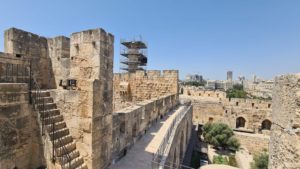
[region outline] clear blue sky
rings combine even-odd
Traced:
[[[148,69],[180,69],[180,78],[189,73],[196,73],[203,74],[205,78],[214,79],[225,79],[227,70],[232,70],[235,77],[240,74],[249,77],[254,73],[262,77],[271,78],[278,74],[293,73],[300,72],[300,0],[294,0],[108,0],[104,1],[100,0],[74,0],[70,1],[62,0],[1,0],[0,21],[0,33],[10,27],[15,27],[48,37],[53,37],[59,35],[69,36],[72,32],[93,28],[100,27],[115,35],[115,61],[114,68],[115,72],[119,72],[119,44],[120,38],[129,38],[141,35],[146,39],[149,45],[149,64]],[[0,40],[0,51],[3,51],[3,33]]]

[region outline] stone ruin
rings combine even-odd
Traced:
[[[5,30],[5,53],[0,53],[0,93],[2,97],[0,107],[0,124],[1,128],[0,139],[0,168],[36,168],[46,166],[50,168],[108,168],[116,160],[122,157],[123,152],[130,148],[139,137],[156,121],[164,116],[166,112],[170,110],[178,104],[178,70],[164,70],[162,75],[160,71],[138,71],[134,73],[113,74],[114,36],[101,29],[93,29],[74,33],[69,37],[60,36],[52,38],[47,38],[15,28]]]
[[[74,33],[69,37],[60,36],[53,38],[47,38],[18,29],[12,28],[5,31],[5,53],[0,53],[0,168],[6,169],[11,168],[76,168],[108,168],[122,157],[149,128],[159,119],[165,117],[167,112],[178,105],[179,94],[178,77],[178,71],[174,70],[156,71],[138,71],[134,73],[113,74],[114,36],[101,29],[95,29]],[[203,123],[214,121],[225,122],[238,131],[266,134],[267,138],[248,137],[242,134],[239,138],[255,152],[269,146],[270,158],[269,168],[300,168],[299,113],[299,74],[282,76],[276,79],[272,102],[265,101],[233,99],[229,100],[222,92],[182,91],[191,97],[209,97],[215,99],[215,102],[202,104],[197,99],[193,98],[193,108],[189,108],[182,123],[178,123],[178,132],[174,135],[184,139],[171,139],[176,146],[170,146],[168,158],[161,162],[179,164],[186,148],[190,136],[192,112],[194,122]]]

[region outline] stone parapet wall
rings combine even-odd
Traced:
[[[288,75],[277,77],[275,80],[275,85],[273,93],[273,104],[272,115],[273,123],[271,131],[270,147],[269,166],[270,169],[279,169],[284,168],[295,169],[300,167],[300,74],[296,74],[292,75]]]
[[[182,86],[180,90],[181,90],[180,93],[184,95],[191,96],[214,98],[217,98],[218,100],[222,100],[226,99],[226,92],[219,90],[208,90],[200,88],[193,86]]]
[[[139,102],[134,105],[118,111],[114,112],[113,117],[113,151],[114,159],[116,160],[122,156],[135,142],[138,138],[145,134],[152,124],[157,122],[159,118],[163,118],[172,108],[178,104],[178,95],[174,94],[170,95],[167,95],[145,101]]]
[[[114,111],[127,107],[128,104],[142,101],[161,96],[168,94],[178,94],[178,70],[163,70],[162,72],[157,70],[149,70],[147,71],[138,71],[134,73],[121,73],[123,74],[118,73],[114,74],[114,83],[113,81],[114,93],[113,97],[114,99]]]
[[[51,66],[51,61],[49,57],[49,51],[48,42],[47,38],[28,32],[19,29],[13,28],[9,28],[11,29],[6,30],[4,36],[4,45],[5,53],[9,53],[14,55],[18,55],[18,57],[27,59],[31,59],[32,65],[33,75],[37,81],[41,88],[46,89],[51,88],[55,88],[55,82],[53,79],[54,75]]]
[[[263,100],[255,99],[247,99],[233,98],[229,98],[231,99],[226,99],[224,102],[226,106],[230,106],[242,108],[247,109],[266,109],[271,110],[272,108],[272,101]]]
[[[42,165],[43,159],[42,151],[40,153],[40,148],[41,143],[39,139],[39,128],[35,120],[35,114],[31,108],[29,104],[28,88],[27,84],[7,83],[0,83],[0,169],[11,169],[15,167],[20,168],[36,168]]]
[[[171,131],[173,132],[174,130],[174,134],[171,134],[171,136],[167,143],[169,144],[167,147],[165,152],[164,150],[166,157],[164,161],[164,155],[162,158],[163,164],[161,165],[165,165],[166,168],[172,167],[176,168],[180,168],[180,166],[187,150],[187,147],[189,143],[191,135],[193,123],[192,122],[192,118],[193,110],[192,106],[188,105],[184,111],[186,111],[184,115],[181,119],[174,127]],[[182,168],[186,168],[183,165]]]

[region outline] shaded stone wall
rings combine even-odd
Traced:
[[[85,162],[89,168],[105,168],[111,163],[112,137],[112,101],[113,95],[112,91],[113,73],[113,47],[114,39],[113,35],[107,33],[102,29],[94,29],[71,34],[70,59],[70,73],[68,77],[70,79],[76,80],[76,85],[67,90],[60,88],[52,92],[52,95],[59,108],[61,109],[72,135],[76,141],[78,149],[84,158]]]
[[[41,88],[47,89],[50,88],[55,88],[55,84],[54,77],[52,69],[52,64],[50,58],[49,59],[48,43],[46,38],[35,34],[18,29],[14,28],[9,28],[11,29],[6,30],[4,36],[4,45],[5,53],[9,53],[15,55],[19,57],[28,59],[32,59],[32,69],[34,73],[33,76],[35,77]]]
[[[168,94],[178,94],[178,70],[163,70],[163,72],[155,70],[150,70],[148,71],[138,71],[134,73],[126,73],[120,74],[118,73],[114,74],[114,83],[113,81],[114,89],[114,102],[113,100],[114,106],[114,110],[119,110],[128,106],[133,102],[133,103],[149,99],[154,98]]]
[[[0,82],[21,83],[28,83],[30,78],[30,62],[29,60],[25,60],[21,58],[16,57],[16,55],[12,54],[4,53],[0,52]]]
[[[218,102],[203,102],[205,103],[194,101],[193,104],[193,121],[198,123],[200,124],[204,124],[208,122],[223,122],[224,115],[223,113],[224,111],[223,104],[222,104]]]
[[[192,122],[192,117],[193,111],[192,106],[188,106],[186,110],[187,112],[179,123],[175,130],[176,130],[174,136],[171,136],[171,140],[169,140],[170,148],[165,152],[167,152],[167,156],[166,160],[164,164],[166,168],[171,168],[173,165],[173,168],[180,168],[179,166],[182,162],[186,152],[187,148],[191,135],[193,123]],[[166,166],[171,166],[169,167]]]
[[[114,112],[113,117],[113,151],[114,159],[116,160],[124,155],[124,151],[127,151],[136,141],[140,137],[145,134],[152,124],[157,122],[159,118],[164,117],[174,106],[178,104],[178,97],[175,93],[171,95],[167,95],[160,97],[140,102],[139,102],[133,106]]]
[[[269,148],[270,152],[269,159],[269,169],[275,169],[284,168],[295,169],[300,167],[300,74],[293,75],[288,75],[277,77],[275,81],[275,85],[273,93],[273,104],[272,115],[273,123],[271,131],[270,147]]]
[[[270,101],[266,101],[254,99],[228,99],[221,101],[223,102],[217,101],[196,99],[195,97],[187,97],[192,100],[193,108],[193,120],[195,123],[204,124],[208,122],[221,122],[229,125],[231,128],[244,131],[251,132],[259,133],[270,134],[269,130],[262,130],[264,121],[268,121],[272,124],[272,120],[271,111],[272,105]],[[237,122],[237,118],[242,118],[245,120],[244,127],[238,129]]]
[[[239,141],[241,144],[241,146],[247,148],[248,152],[252,153],[250,154],[259,153],[263,151],[266,150],[268,151],[270,138],[268,135],[254,134],[247,133],[235,132],[235,136]]]
[[[42,153],[40,149],[42,144],[40,139],[39,141],[39,128],[35,120],[35,114],[32,110],[29,104],[28,95],[28,87],[26,84],[0,83],[0,169],[11,169],[15,167],[22,168],[26,168],[30,169],[39,167],[44,162]]]
[[[61,36],[60,36],[53,38],[49,38],[47,39],[48,45],[48,50],[49,58],[51,59],[51,63],[53,72],[52,82],[54,79],[55,83],[55,88],[57,88],[65,83],[65,81],[69,78],[70,70],[70,39],[67,37]]]

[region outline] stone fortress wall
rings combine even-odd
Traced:
[[[269,150],[270,150],[269,163],[269,169],[276,169],[287,168],[294,169],[299,168],[300,164],[300,74],[296,74],[294,75],[290,75],[280,76],[275,79],[275,84],[273,96],[273,104],[272,115],[273,123],[271,131],[271,136]]]
[[[150,70],[146,71],[138,71],[134,73],[115,73],[113,83],[114,90],[113,88],[114,94],[113,100],[114,106],[114,111],[127,107],[133,103],[150,99],[155,98],[173,93],[178,93],[178,83],[175,83],[179,80],[179,75],[178,70],[163,70],[162,72],[158,70]]]
[[[112,126],[112,78],[113,56],[113,46],[114,38],[111,34],[107,33],[102,29],[96,29],[73,33],[70,39],[70,57],[62,56],[68,52],[63,52],[63,49],[59,49],[58,56],[53,55],[52,60],[58,68],[55,74],[59,75],[57,78],[57,83],[61,83],[57,89],[52,91],[51,94],[57,104],[58,108],[62,111],[71,133],[76,141],[77,148],[83,155],[88,168],[106,168],[110,163],[111,158]],[[75,81],[76,85],[66,88],[70,80]],[[68,39],[60,37],[58,40],[62,43]],[[59,70],[64,71],[66,74],[58,73]]]
[[[1,83],[0,86],[0,168],[3,169],[16,167],[21,168],[36,168],[43,164],[44,159],[40,150],[42,142],[38,139],[39,129],[38,124],[35,122],[36,114],[29,104],[29,97],[28,88],[27,84],[22,83],[14,84],[5,83]]]
[[[140,102],[137,104],[114,112],[113,117],[113,155],[114,160],[117,160],[126,154],[126,151],[143,135],[147,132],[150,127],[163,117],[178,104],[178,94],[173,94],[171,95],[167,95],[156,98],[154,98]]]
[[[60,36],[53,38],[47,38],[28,32],[14,28],[5,31],[5,53],[0,53],[2,63],[6,57],[17,59],[15,61],[4,61],[15,64],[25,59],[31,60],[32,74],[41,88],[46,91],[43,97],[47,97],[48,108],[55,108],[54,112],[60,114],[52,118],[60,120],[62,124],[66,124],[59,134],[68,134],[72,138],[73,142],[67,145],[71,152],[74,149],[80,153],[78,159],[82,157],[87,168],[106,168],[111,164],[112,160],[122,154],[124,149],[131,146],[157,119],[161,118],[178,103],[178,71],[174,70],[154,71],[139,71],[135,73],[127,74],[113,74],[113,50],[114,36],[101,29],[95,29],[74,33],[69,37]],[[46,159],[28,159],[28,163],[26,162],[17,166],[24,166],[47,165],[51,168],[55,168],[59,166],[51,164],[51,153],[49,153],[52,144],[43,137],[46,146],[42,146],[33,150],[24,148],[29,151],[35,151],[37,156],[42,157],[47,155]],[[37,141],[38,145],[43,143],[39,131],[35,134],[41,140]],[[13,77],[4,77],[11,78],[14,82],[18,81],[19,76]],[[8,70],[6,66],[0,65],[1,70]],[[9,163],[5,160],[8,169],[14,163]],[[29,80],[29,75],[25,74],[22,78]],[[117,135],[124,130],[127,133],[123,135]],[[37,118],[31,117],[34,122],[38,123]],[[113,105],[124,105],[114,109]],[[45,152],[38,152],[37,149],[43,150],[43,147]],[[18,70],[26,67],[17,66]],[[39,129],[37,124],[33,130]],[[17,152],[16,156],[23,154]],[[133,107],[126,109],[129,105]]]
[[[113,50],[114,36],[101,29],[96,29],[73,33],[70,38],[61,36],[53,38],[47,38],[14,28],[5,31],[5,52],[10,54],[1,54],[12,56],[17,59],[32,59],[31,63],[33,75],[42,89],[52,89],[51,96],[61,112],[68,127],[68,129],[76,143],[76,147],[83,156],[88,168],[105,168],[110,164],[112,147],[110,147],[112,140],[112,101],[113,95],[112,91],[113,73]]]
[[[184,95],[190,96],[201,97],[218,98],[220,100],[226,99],[226,93],[224,91],[220,90],[207,90],[200,87],[190,86],[181,86],[180,89],[180,93]]]
[[[237,137],[245,148],[247,148],[250,153],[258,152],[268,148],[269,139],[270,131],[272,124],[272,102],[266,100],[250,99],[226,98],[226,93],[221,91],[209,91],[210,95],[199,95],[199,89],[194,92],[191,87],[186,90],[184,88],[182,98],[188,99],[192,101],[193,109],[193,123],[205,125],[203,124],[210,122],[219,122],[224,123],[230,126],[236,133]],[[257,147],[253,148],[253,143],[260,143],[255,145]],[[217,96],[216,93],[221,93],[219,92],[223,93]],[[201,93],[207,93],[206,91]]]

